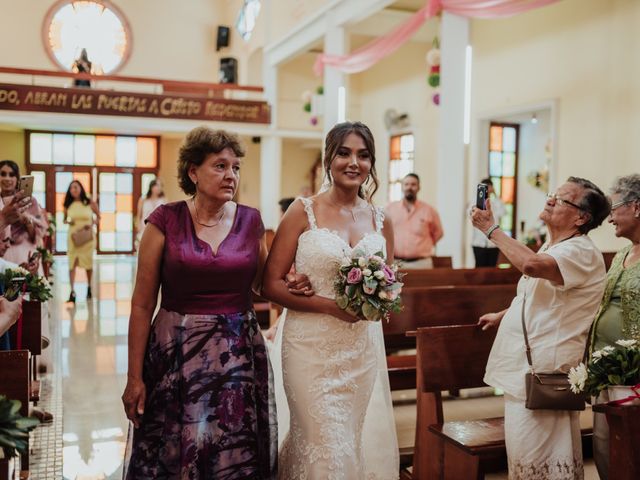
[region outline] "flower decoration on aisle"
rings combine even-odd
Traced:
[[[614,345],[609,345],[593,352],[590,361],[586,366],[583,362],[569,371],[568,378],[571,388],[574,393],[586,392],[592,396],[597,397],[602,391],[611,387],[622,386],[629,386],[631,395],[627,398],[616,402],[620,404],[631,402],[640,398],[640,355],[640,342],[636,339],[621,339],[616,341]]]
[[[324,92],[323,86],[317,86],[315,94],[308,90],[304,91],[302,95],[303,107],[304,111],[311,114],[310,123],[315,127],[318,123],[318,118],[322,113],[322,96]]]
[[[436,36],[433,41],[431,49],[426,53],[426,60],[430,68],[428,79],[428,84],[436,90],[432,96],[432,100],[435,105],[439,105],[440,101],[440,95],[437,90],[440,85],[440,57],[439,40],[437,36]]]

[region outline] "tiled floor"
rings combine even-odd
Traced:
[[[126,440],[127,425],[120,399],[126,381],[128,320],[136,259],[129,257],[107,257],[96,260],[94,300],[86,301],[86,278],[80,277],[76,290],[79,297],[75,307],[64,302],[69,294],[66,260],[57,259],[54,289],[55,297],[52,303],[52,331],[53,341],[52,350],[56,353],[58,369],[44,380],[44,388],[53,392],[44,407],[55,414],[56,421],[51,425],[38,428],[34,440],[35,447],[33,479],[61,479],[60,450],[63,450],[64,461],[63,474],[65,479],[78,480],[119,479],[122,474],[122,462]],[[445,419],[490,417],[502,415],[502,399],[490,395],[474,398],[449,400],[445,402]],[[400,447],[413,445],[415,430],[415,392],[394,392],[395,412]],[[598,479],[592,460],[588,460],[585,470],[585,480]],[[507,479],[504,472],[487,476],[492,480]],[[49,449],[37,449],[48,440]],[[60,405],[64,405],[64,416],[61,410]],[[590,421],[587,414],[584,422]]]
[[[78,300],[74,308],[70,303],[63,303],[69,296],[70,288],[68,283],[66,262],[59,260],[56,270],[56,302],[54,307],[60,320],[60,351],[64,409],[63,453],[64,457],[64,479],[116,479],[122,477],[122,465],[128,425],[123,410],[120,398],[126,381],[127,361],[127,332],[135,264],[134,257],[105,257],[97,260],[94,276],[93,300],[86,301],[86,278],[81,276],[76,287]]]
[[[56,373],[50,373],[40,377],[41,386],[40,395],[41,400],[37,406],[42,409],[53,414],[53,422],[39,425],[31,436],[30,472],[32,480],[62,479],[63,456],[62,449],[63,411],[61,377]]]

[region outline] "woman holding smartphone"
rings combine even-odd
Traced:
[[[67,252],[69,263],[69,273],[71,290],[68,302],[76,303],[76,295],[74,287],[76,266],[86,270],[88,283],[87,294],[87,299],[92,298],[91,283],[92,277],[93,257],[95,246],[93,234],[93,226],[100,218],[98,207],[95,203],[89,199],[83,186],[79,181],[74,180],[69,185],[64,202],[64,222],[69,224],[67,248]]]
[[[41,242],[45,232],[46,224],[42,216],[42,211],[36,199],[32,197],[30,206],[17,217],[11,224],[11,244],[4,257],[8,261],[16,264],[29,263],[33,254]],[[18,166],[13,160],[1,160],[0,165],[0,192],[3,206],[12,202],[19,190],[20,171]]]

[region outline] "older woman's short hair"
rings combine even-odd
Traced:
[[[620,200],[625,202],[640,201],[640,174],[632,174],[626,176],[618,177],[611,188],[609,193],[620,195]]]
[[[582,211],[589,215],[589,219],[585,224],[581,225],[578,229],[580,233],[585,234],[601,225],[604,220],[610,213],[610,203],[602,190],[589,180],[577,177],[568,177],[567,182],[578,184],[584,189],[584,193],[578,204]]]
[[[189,170],[191,166],[200,166],[205,160],[208,155],[219,153],[227,148],[231,149],[236,157],[244,157],[245,150],[239,139],[236,135],[223,130],[214,130],[204,126],[200,126],[190,131],[180,149],[178,161],[178,177],[179,185],[185,194],[193,196],[196,192],[196,187],[189,175]]]

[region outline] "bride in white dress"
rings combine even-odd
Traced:
[[[325,143],[324,169],[330,185],[327,190],[309,199],[299,199],[289,208],[278,229],[265,267],[263,296],[288,308],[285,321],[279,325],[275,352],[281,351],[281,371],[274,365],[275,375],[282,373],[287,405],[278,404],[280,448],[278,478],[282,480],[397,480],[399,467],[398,448],[390,394],[381,323],[360,320],[335,305],[333,285],[339,266],[357,250],[369,255],[386,251],[388,263],[393,260],[393,235],[390,222],[385,220],[381,210],[371,205],[370,198],[377,188],[374,141],[370,131],[364,124],[346,122],[335,126],[328,134]],[[294,262],[298,273],[307,275],[315,292],[313,296],[305,297],[291,294],[282,280]],[[282,417],[288,409],[290,418]]]

